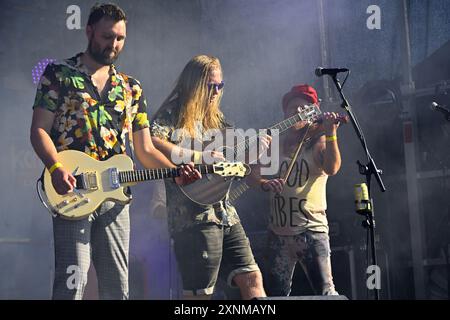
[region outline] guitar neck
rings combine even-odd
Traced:
[[[269,130],[278,130],[280,134],[281,133],[282,133],[294,126],[297,122],[302,121],[300,114],[295,114],[295,115],[280,122],[270,127]]]
[[[272,126],[267,129],[269,132],[274,130],[278,130],[280,134],[284,132],[293,126],[298,122],[302,120],[301,116],[298,113],[293,116],[282,121]],[[234,149],[235,155],[248,151],[251,144],[256,142],[259,137],[259,135],[255,135],[236,145]]]
[[[180,168],[161,168],[159,169],[145,169],[139,170],[123,171],[119,172],[119,179],[120,183],[131,183],[171,178],[180,177]],[[213,165],[195,165],[194,167],[202,174],[214,173],[214,169]]]

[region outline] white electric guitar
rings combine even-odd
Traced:
[[[60,196],[53,187],[50,174],[46,168],[44,173],[43,188],[46,197],[46,201],[40,198],[44,205],[53,213],[68,219],[82,219],[94,212],[104,201],[113,200],[124,204],[130,202],[130,196],[125,193],[125,188],[137,184],[138,182],[178,177],[180,174],[178,168],[173,168],[133,170],[133,162],[131,158],[125,155],[116,155],[105,161],[99,161],[92,158],[83,152],[71,150],[59,152],[58,159],[63,165],[76,179],[76,187],[73,192]],[[222,162],[210,165],[194,165],[197,170],[204,175],[214,174],[223,180],[234,177],[242,178],[249,173],[249,167],[239,162]]]

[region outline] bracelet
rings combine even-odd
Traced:
[[[326,136],[326,141],[328,142],[337,141],[337,136],[335,135],[331,135],[333,136]]]
[[[51,166],[48,170],[50,174],[51,175],[56,169],[62,167],[63,165],[59,162],[57,162]]]

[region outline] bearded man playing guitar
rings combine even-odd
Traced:
[[[122,9],[112,4],[103,4],[92,7],[85,32],[89,41],[86,51],[66,60],[54,62],[48,65],[40,81],[36,95],[30,137],[34,150],[47,168],[46,176],[51,176],[51,185],[59,195],[73,194],[80,188],[74,171],[65,166],[61,151],[70,152],[65,155],[81,152],[99,161],[109,160],[125,153],[125,134],[129,136],[130,146],[141,163],[147,168],[176,168],[173,164],[152,145],[146,111],[146,101],[138,81],[116,70],[113,63],[118,57],[124,45],[126,34],[126,17]],[[55,262],[55,276],[53,286],[53,299],[82,299],[92,258],[97,274],[99,294],[100,299],[128,299],[128,259],[130,232],[129,205],[112,201],[105,201],[88,217],[76,220],[69,220],[57,214],[53,219]],[[180,176],[176,178],[177,183],[184,184],[202,176],[190,164],[179,169]],[[80,200],[77,195],[72,201]]]

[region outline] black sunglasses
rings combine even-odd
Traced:
[[[222,88],[223,90],[224,85],[224,81],[220,82],[219,84],[215,83],[208,83],[208,88],[209,90],[213,89],[213,88],[218,90],[219,92]]]

